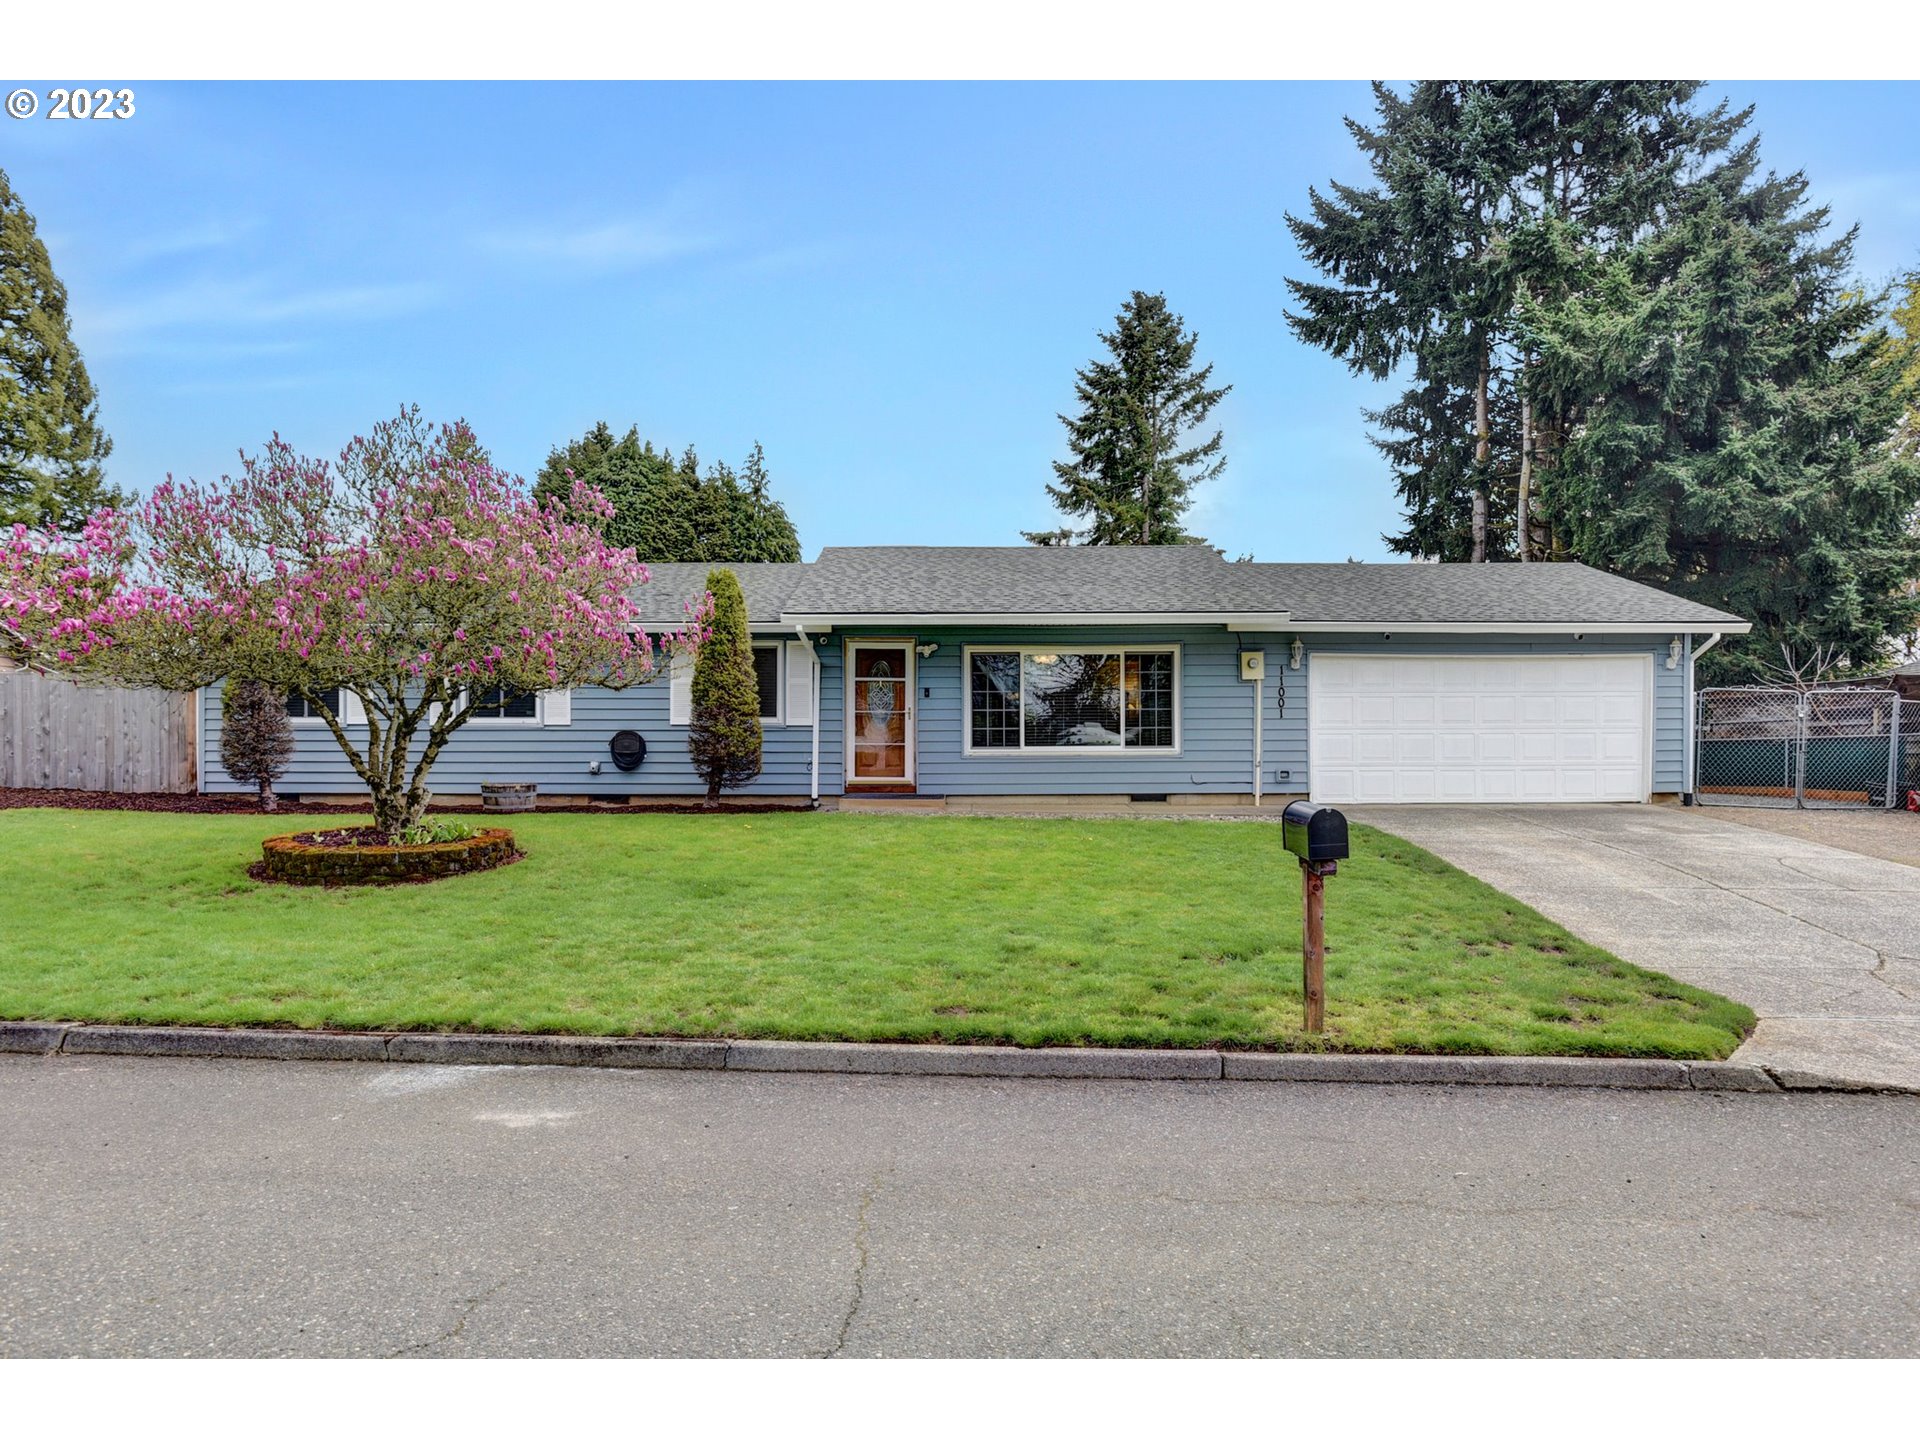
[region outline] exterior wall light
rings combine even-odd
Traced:
[[[1304,653],[1304,646],[1302,641],[1297,637],[1292,640],[1289,651],[1289,669],[1297,671],[1302,668]]]

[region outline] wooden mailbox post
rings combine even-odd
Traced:
[[[1336,873],[1338,861],[1349,857],[1347,820],[1339,810],[1304,802],[1293,802],[1287,806],[1282,816],[1283,842],[1287,850],[1298,858],[1302,875],[1303,951],[1303,984],[1305,1027],[1309,1033],[1322,1033],[1325,1027],[1324,930],[1325,878]]]

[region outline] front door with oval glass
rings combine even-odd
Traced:
[[[851,783],[881,786],[911,786],[914,773],[913,738],[913,648],[910,642],[849,642],[848,666],[851,679],[848,692]]]

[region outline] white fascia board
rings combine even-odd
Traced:
[[[900,627],[972,625],[980,626],[1057,627],[1112,625],[1223,625],[1229,629],[1266,630],[1289,627],[1289,611],[1261,613],[1231,612],[1006,612],[895,614],[788,614],[783,618],[788,629],[803,625],[807,630],[830,631],[837,625]]]
[[[1708,628],[1704,621],[1646,622],[1542,623],[1520,622],[1452,623],[1375,621],[1297,622],[1285,628],[1300,633],[1332,633],[1368,636],[1378,634],[1487,634],[1608,635],[1670,634],[1687,632],[1704,633]],[[1746,622],[1716,622],[1710,627],[1724,633],[1745,634],[1753,628]]]

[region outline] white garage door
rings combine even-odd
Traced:
[[[1645,800],[1650,791],[1649,662],[1646,656],[1402,657],[1314,654],[1309,668],[1309,769],[1312,798],[1325,803],[1490,803]]]

